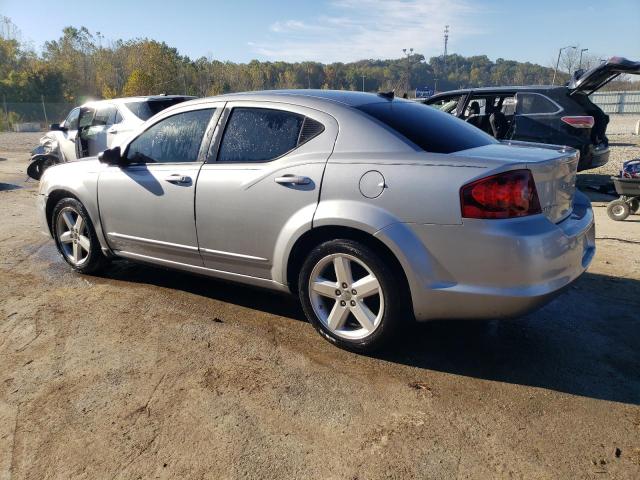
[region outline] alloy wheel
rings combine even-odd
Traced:
[[[60,247],[66,258],[75,266],[79,266],[86,262],[90,255],[91,245],[88,226],[82,215],[72,207],[66,207],[58,213],[56,221],[56,232]]]
[[[337,336],[347,339],[357,340],[365,338],[373,333],[380,324],[384,313],[384,294],[380,283],[372,271],[364,262],[353,256],[347,254],[339,253],[326,256],[317,263],[312,271],[309,281],[309,295],[314,312],[324,327]]]

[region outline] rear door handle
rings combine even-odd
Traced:
[[[167,176],[164,180],[170,183],[179,184],[190,184],[192,179],[191,178],[191,177],[178,174],[174,174]]]
[[[276,177],[275,180],[276,183],[285,185],[289,184],[300,185],[307,185],[311,183],[311,179],[307,177],[303,176],[289,175],[285,175],[280,177]]]

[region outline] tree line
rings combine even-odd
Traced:
[[[206,96],[238,91],[291,88],[314,88],[377,91],[390,91],[411,96],[416,88],[443,91],[457,88],[502,85],[549,84],[553,77],[553,68],[499,58],[493,62],[485,55],[468,57],[454,54],[426,59],[422,54],[414,54],[404,58],[324,64],[316,62],[266,62],[255,60],[243,64],[203,57],[193,60],[163,42],[147,39],[106,41],[100,33],[93,33],[85,28],[66,27],[58,39],[46,42],[39,53],[20,40],[17,28],[5,16],[0,31],[0,92],[5,100],[11,102],[56,102],[79,103],[88,98],[107,98],[164,93]],[[567,82],[569,74],[560,71],[556,83]],[[628,81],[611,87],[628,88]]]

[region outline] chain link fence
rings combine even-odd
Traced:
[[[0,131],[41,131],[48,130],[49,124],[54,123],[58,123],[65,119],[69,112],[75,105],[68,103],[54,103],[44,102],[22,103],[10,102],[2,99],[0,115]]]

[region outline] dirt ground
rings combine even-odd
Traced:
[[[38,134],[0,134],[0,425],[0,480],[57,478],[92,479],[179,478],[342,478],[346,479],[473,478],[640,478],[640,215],[618,223],[608,220],[603,203],[594,203],[597,220],[597,254],[589,272],[547,307],[522,319],[510,321],[428,323],[414,327],[401,344],[383,355],[368,357],[340,351],[321,339],[304,319],[294,299],[268,292],[122,261],[116,262],[101,276],[82,276],[71,272],[57,254],[53,242],[38,233],[35,212],[35,182],[24,182],[29,149],[37,142]],[[638,136],[613,136],[612,172],[623,159],[640,157]],[[595,200],[609,199],[590,188],[604,182],[609,171],[581,174],[580,183]]]

